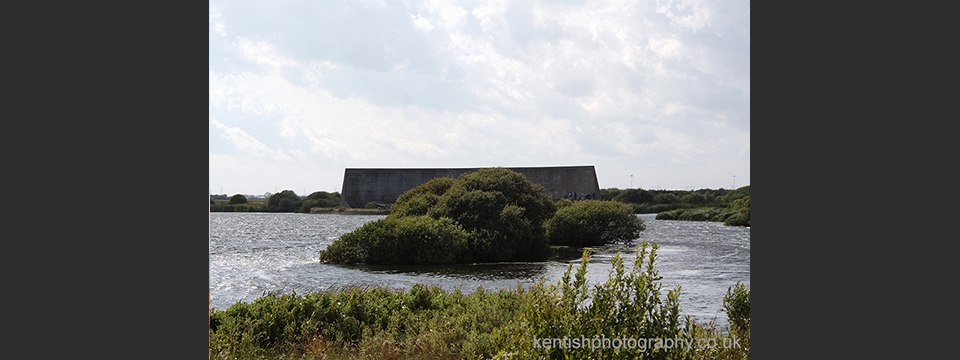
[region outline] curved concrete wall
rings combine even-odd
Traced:
[[[423,184],[435,178],[446,177],[457,178],[460,174],[475,171],[480,168],[427,168],[391,169],[387,168],[373,169],[349,169],[345,169],[340,206],[355,207],[363,207],[367,202],[391,203],[408,190]],[[506,168],[522,174],[529,180],[544,187],[548,195],[557,200],[570,193],[585,194],[589,193],[594,198],[599,198],[599,187],[594,166],[578,166]]]

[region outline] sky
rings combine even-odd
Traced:
[[[595,165],[600,188],[688,190],[742,187],[750,184],[750,1],[674,0],[640,1],[432,1],[218,1],[209,2],[209,183],[211,194],[265,194],[289,189],[302,196],[317,191],[340,192],[345,168],[519,167]]]

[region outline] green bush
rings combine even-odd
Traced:
[[[750,208],[738,211],[736,214],[731,216],[724,221],[724,225],[735,226],[750,226],[750,211],[749,209]]]
[[[719,197],[721,201],[727,204],[732,204],[736,200],[744,197],[750,195],[750,186],[746,186],[730,191]]]
[[[232,196],[229,201],[228,204],[244,204],[248,203],[247,198],[243,195],[239,194],[235,194],[237,195]]]
[[[729,323],[737,330],[744,330],[748,328],[750,324],[750,292],[749,287],[742,284],[739,280],[736,285],[728,288],[727,292],[723,298],[723,311],[727,313]]]
[[[420,358],[471,359],[492,357],[498,349],[492,332],[518,316],[521,310],[524,293],[520,290],[485,291],[481,288],[466,296],[458,290],[448,293],[439,287],[416,284],[408,291],[396,291],[380,287],[370,288],[351,287],[342,289],[287,295],[271,293],[248,304],[240,302],[225,310],[210,310],[210,359],[310,358]]]
[[[665,204],[645,203],[640,204],[633,204],[633,209],[634,213],[638,214],[642,214],[657,213],[678,209],[682,204]]]
[[[427,216],[450,226],[456,226],[466,233],[466,251],[461,254],[451,254],[453,262],[541,261],[547,259],[552,253],[542,224],[554,214],[555,206],[542,187],[527,180],[523,175],[508,169],[492,168],[463,174],[456,179],[442,178],[432,180],[401,195],[394,204],[385,222],[366,230],[362,228],[356,231],[376,233],[355,238],[347,233],[332,244],[324,257],[329,262],[358,262],[379,261],[383,263],[406,262],[402,257],[370,257],[369,253],[377,253],[379,248],[401,240],[406,244],[404,250],[415,251],[427,251],[410,243],[434,246],[419,237],[423,234],[413,232],[402,236],[396,232],[403,229],[394,222],[407,218]],[[426,263],[448,263],[449,258],[437,255],[426,256]],[[387,239],[382,241],[364,240],[368,238]],[[457,246],[445,250],[456,249],[460,251]]]
[[[397,200],[391,205],[391,212],[389,217],[393,218],[407,216],[426,215],[428,210],[437,204],[439,197],[443,195],[453,184],[456,180],[449,178],[437,178],[431,180],[426,183],[415,188],[407,191],[399,196]]]
[[[627,344],[619,348],[594,348],[586,346],[537,346],[536,339],[570,338],[580,341],[603,337],[610,339],[648,339],[652,338],[690,340],[689,318],[684,327],[680,320],[679,288],[666,292],[666,298],[662,298],[660,276],[654,266],[658,246],[654,243],[648,252],[646,243],[638,245],[632,269],[627,272],[619,253],[611,260],[610,276],[605,283],[589,287],[586,278],[588,252],[584,251],[582,261],[571,281],[572,263],[557,283],[546,286],[543,279],[530,290],[526,310],[519,319],[497,330],[498,340],[503,348],[497,358],[550,358],[554,359],[575,358],[642,358],[663,359],[688,357],[690,349],[684,347],[664,348],[630,348]]]
[[[697,204],[702,204],[707,202],[706,197],[700,193],[692,192],[680,198],[680,201],[684,203]]]
[[[649,202],[654,202],[654,196],[650,193],[645,190],[639,189],[627,189],[617,193],[614,197],[610,198],[611,200],[626,203],[633,203],[637,204]]]
[[[291,190],[284,190],[279,193],[271,195],[268,199],[265,211],[276,212],[293,212],[301,208],[302,200]]]
[[[680,202],[680,199],[676,195],[671,193],[665,194],[658,194],[653,197],[654,202],[660,204],[671,204]]]
[[[470,234],[449,218],[434,219],[427,216],[408,216],[410,217],[382,219],[367,223],[355,231],[345,234],[326,249],[321,251],[319,259],[323,261],[339,263],[395,264],[447,264],[471,261],[467,250]]]
[[[627,243],[639,236],[639,232],[645,229],[644,221],[633,214],[631,206],[619,202],[594,200],[577,201],[571,205],[560,208],[552,218],[546,224],[547,235],[552,245],[573,246],[581,247],[605,245],[615,243]]]
[[[317,207],[330,208],[339,206],[340,200],[340,196],[338,192],[329,193],[324,191],[319,191],[312,193],[305,198],[304,197],[304,202],[312,200],[312,206],[306,210],[300,212],[309,212],[309,209],[313,207]]]
[[[538,261],[547,259],[552,253],[542,224],[553,215],[557,209],[543,187],[528,180],[521,174],[505,168],[490,168],[460,175],[427,212],[433,218],[449,217],[472,233],[470,249],[477,262],[523,261]]]

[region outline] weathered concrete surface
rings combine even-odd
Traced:
[[[350,168],[345,169],[340,206],[355,207],[363,207],[367,202],[391,203],[408,190],[423,184],[435,178],[447,177],[456,178],[461,174],[475,171],[481,168],[371,168],[365,169]],[[556,201],[569,194],[591,194],[590,198],[599,198],[600,191],[594,165],[576,166],[506,168],[522,174],[529,180],[544,187],[548,194]]]

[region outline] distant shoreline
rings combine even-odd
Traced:
[[[351,215],[389,215],[389,210],[363,209],[345,209],[342,211],[338,210],[322,209],[311,209],[310,214],[328,214]]]

